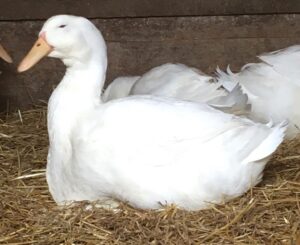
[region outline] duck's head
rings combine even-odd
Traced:
[[[84,65],[89,64],[89,62],[97,60],[106,63],[106,45],[100,32],[87,18],[68,15],[58,15],[47,20],[40,31],[38,39],[25,58],[23,59],[18,68],[19,73],[20,72],[26,71],[36,64],[39,60],[46,56],[58,58],[62,60],[66,66],[71,67],[69,66]]]
[[[5,61],[9,63],[12,63],[12,58],[10,56],[2,46],[0,43],[0,58],[1,58]]]

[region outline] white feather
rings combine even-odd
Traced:
[[[134,77],[120,77],[112,82],[105,91],[103,96],[103,100],[106,101],[131,95],[154,95],[162,97],[173,98],[190,101],[207,103],[221,110],[237,114],[246,114],[248,110],[247,96],[243,94],[241,89],[237,89],[233,92],[229,93],[226,89],[223,88],[221,83],[216,82],[214,78],[203,73],[196,68],[192,68],[182,64],[174,64],[168,63],[154,68],[147,72],[137,79]]]
[[[300,103],[300,85],[299,81],[300,77],[300,72],[297,64],[300,63],[300,46],[292,46],[292,47],[267,54],[259,56],[263,63],[253,63],[245,65],[241,70],[241,71],[235,74],[228,69],[227,73],[218,70],[218,81],[224,86],[229,89],[239,83],[242,88],[243,92],[247,94],[251,108],[250,116],[251,118],[261,122],[267,122],[271,120],[275,123],[279,123],[284,120],[288,120],[289,124],[287,132],[287,137],[292,138],[299,134],[300,120],[300,112],[298,106]]]
[[[136,81],[141,77],[139,76],[122,76],[124,77],[119,77],[113,80],[108,86],[105,90],[102,96],[102,100],[105,102],[110,101],[108,100],[116,99],[128,96],[132,87]]]

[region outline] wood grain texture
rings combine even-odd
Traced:
[[[256,55],[299,43],[300,39],[300,15],[257,15],[245,16],[219,16],[146,18],[104,19],[98,19],[92,20],[102,32],[107,42],[108,47],[109,65],[107,82],[120,75],[136,75],[141,74],[153,67],[168,62],[178,62],[199,68],[205,72],[213,73],[217,65],[224,67],[229,64],[235,71],[246,63],[256,61]],[[0,41],[12,55],[15,61],[13,65],[6,64],[0,60],[0,68],[3,72],[0,76],[0,111],[6,110],[8,102],[11,109],[22,108],[28,108],[42,100],[47,100],[53,88],[60,80],[63,74],[64,68],[60,61],[52,59],[45,59],[28,72],[20,74],[15,73],[17,64],[29,49],[35,40],[38,32],[44,21],[0,21]]]
[[[231,15],[268,14],[300,13],[300,1],[298,0],[209,0],[53,0],[49,1],[33,0],[1,0],[0,5],[1,13],[0,20],[43,20],[53,15],[60,14],[67,14],[82,15],[89,18],[109,18],[132,17],[148,17],[171,16],[208,16]]]

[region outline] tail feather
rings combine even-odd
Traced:
[[[235,75],[231,70],[229,65],[228,64],[226,71],[227,72],[222,71],[219,67],[216,68],[216,72],[217,78],[218,80],[226,90],[231,91],[235,88],[238,83],[238,82],[235,77],[236,77],[236,73]]]
[[[258,146],[258,147],[253,150],[247,157],[243,162],[245,163],[254,162],[265,159],[275,152],[275,151],[282,142],[284,139],[286,130],[288,125],[288,121],[284,121],[272,127],[272,130],[266,139],[261,142]]]
[[[237,84],[234,89],[225,96],[218,97],[214,99],[207,102],[207,103],[216,108],[228,113],[231,113],[237,115],[247,115],[251,110],[251,106],[248,102],[248,96],[244,93],[242,91],[241,87]]]

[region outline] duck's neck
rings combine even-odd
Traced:
[[[91,64],[84,67],[80,67],[72,66],[67,68],[66,72],[64,77],[60,83],[57,88],[70,97],[69,99],[74,99],[80,105],[84,106],[91,103],[97,102],[101,99],[100,97],[101,91],[103,87],[105,81],[106,67],[101,66],[101,64],[95,62]]]
[[[101,105],[101,91],[105,81],[106,68],[107,64],[106,60],[99,59],[99,61],[95,60],[84,65],[78,64],[74,64],[68,67],[64,77],[51,96],[48,107],[48,127],[50,143],[54,143],[53,140],[64,141],[68,139],[71,134],[72,130],[76,124],[93,110]]]

